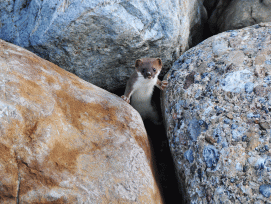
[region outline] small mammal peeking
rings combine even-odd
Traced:
[[[159,124],[159,117],[156,109],[152,106],[151,102],[154,86],[157,86],[160,90],[164,90],[168,83],[166,80],[161,81],[157,78],[162,68],[162,62],[160,58],[142,58],[135,61],[135,72],[131,76],[127,83],[124,95],[120,97],[128,103],[130,103],[130,96],[131,98],[131,104],[140,114],[143,120],[147,119],[147,118],[151,120],[154,124]]]

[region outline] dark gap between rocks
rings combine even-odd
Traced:
[[[155,125],[149,121],[144,121],[144,123],[152,148],[155,170],[155,176],[158,181],[161,193],[163,197],[166,204],[181,204],[185,203],[183,196],[179,191],[179,187],[172,156],[170,150],[165,128],[164,124],[159,125]],[[214,7],[207,8],[208,18],[207,23],[206,21],[202,27],[202,34],[199,36],[198,35],[193,37],[190,49],[195,46],[199,43],[216,34],[211,32],[208,20],[216,7],[217,2],[212,6]],[[152,100],[154,103],[158,111],[161,118],[160,119],[162,122],[162,113],[160,105],[160,90],[155,87]],[[123,89],[119,89],[114,93],[120,96],[124,94],[125,88],[121,88]],[[164,75],[166,72],[160,74]],[[200,37],[200,39],[196,38]]]
[[[155,125],[147,119],[144,123],[150,141],[153,154],[154,165],[155,169],[155,178],[160,186],[159,187],[165,202],[165,204],[180,204],[184,203],[183,198],[179,190],[178,183],[175,171],[175,169],[172,157],[170,150],[165,128],[163,124],[159,125]],[[160,90],[155,87],[153,95],[153,101],[158,111],[160,116],[162,121],[162,114],[160,106]],[[123,95],[125,89],[120,89],[115,92],[118,96]]]
[[[159,125],[155,125],[148,121],[144,121],[145,126],[151,143],[157,170],[157,176],[159,180],[161,187],[161,191],[163,195],[166,204],[180,204],[184,203],[184,199],[179,191],[178,182],[176,174],[172,156],[170,150],[165,128],[164,124]],[[161,91],[155,87],[153,95],[153,101],[159,113],[160,119],[162,122],[162,112],[160,106],[160,93]]]

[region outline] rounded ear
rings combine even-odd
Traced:
[[[160,66],[162,67],[162,60],[160,58],[156,58],[157,61]]]
[[[141,65],[142,65],[143,62],[141,61],[143,60],[137,59],[135,63],[135,67],[137,68]]]

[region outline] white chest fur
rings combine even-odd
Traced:
[[[157,79],[157,77],[159,73],[153,78],[151,79],[146,79],[140,74],[142,73],[138,73],[138,78],[134,85],[133,86],[133,92],[131,98],[131,104],[141,115],[143,119],[144,119],[150,116],[152,117],[153,114],[156,114],[154,109],[151,104],[151,100],[154,87],[156,85],[158,77]]]

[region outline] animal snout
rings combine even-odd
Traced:
[[[149,79],[151,76],[151,72],[147,72],[146,74]]]

